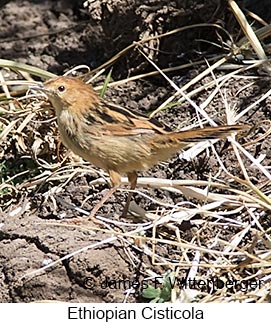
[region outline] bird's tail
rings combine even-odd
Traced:
[[[175,138],[180,140],[193,143],[193,142],[197,142],[201,141],[227,137],[228,136],[232,133],[244,131],[250,127],[246,125],[225,125],[227,126],[208,127],[177,132],[176,133],[172,133],[172,138],[177,137]]]
[[[208,127],[195,129],[177,132],[173,132],[164,134],[160,134],[156,136],[152,143],[154,150],[164,151],[164,152],[168,151],[168,153],[176,152],[180,149],[191,146],[200,141],[222,138],[226,137],[233,133],[244,131],[250,127],[246,125],[226,125],[228,126]]]

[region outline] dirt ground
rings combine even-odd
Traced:
[[[12,181],[16,189],[0,196],[0,216],[1,220],[0,243],[0,302],[27,302],[45,300],[76,302],[141,302],[140,290],[132,288],[134,284],[140,284],[151,270],[162,275],[168,268],[152,265],[152,259],[137,246],[124,245],[122,240],[116,239],[76,254],[39,273],[34,271],[73,252],[111,237],[110,232],[78,225],[76,220],[82,216],[81,210],[90,211],[108,189],[108,183],[99,180],[104,177],[100,170],[86,163],[78,162],[77,166],[70,167],[70,157],[62,165],[63,177],[54,178],[54,172],[44,181],[30,182],[42,172],[31,156],[31,146],[37,133],[46,138],[48,132],[57,138],[55,122],[39,123],[37,115],[24,131],[29,144],[23,154],[15,143],[1,146],[1,165],[5,164],[10,170],[5,173],[2,167],[2,183],[19,172],[29,172]],[[241,37],[238,24],[228,8],[226,1],[173,1],[141,0],[93,1],[88,8],[83,8],[82,1],[10,1],[0,9],[0,44],[1,58],[28,64],[61,75],[73,67],[83,64],[95,69],[120,51],[139,39],[164,33],[179,27],[200,23],[219,23],[234,37]],[[150,42],[146,48],[149,57],[163,69],[226,53],[227,49],[214,46],[222,36],[211,27],[192,29]],[[111,87],[106,92],[106,99],[146,114],[154,110],[175,92],[161,76],[154,76]],[[168,179],[206,180],[218,171],[218,164],[214,155],[205,151],[191,162],[181,159],[177,155],[170,160],[140,175]],[[258,99],[270,88],[270,78],[255,69],[248,74],[259,77],[253,84],[249,78],[241,78],[226,84],[227,100],[239,112]],[[154,70],[137,50],[133,49],[114,64],[112,74],[114,81]],[[187,126],[195,116],[195,112],[188,102],[158,113],[156,117],[173,129]],[[270,99],[266,98],[239,121],[255,126],[254,136],[258,137],[266,131],[270,117]],[[124,204],[127,193],[120,190],[99,210],[98,215],[118,221]],[[206,68],[206,64],[201,64],[168,73],[171,78],[179,87],[187,83]],[[142,186],[139,190],[164,203],[172,204],[189,202],[184,196]],[[239,175],[240,169],[226,143],[222,141],[216,146],[224,163],[233,175]],[[263,140],[250,147],[250,152],[256,159],[264,155],[264,166],[271,166],[270,140]],[[244,1],[239,3],[257,14],[270,24],[271,11],[265,2]],[[218,96],[208,106],[208,113],[221,123],[225,122],[225,106]],[[179,228],[183,241],[190,241],[199,226],[188,221]],[[144,210],[157,210],[156,202],[136,193],[133,200]],[[249,167],[248,172],[255,185],[259,185],[267,179]],[[197,104],[203,103],[212,91],[208,90],[193,97]],[[56,152],[51,151],[46,157],[40,153],[40,157],[52,164],[57,164]],[[3,73],[6,79],[20,77],[5,69]],[[263,227],[271,226],[267,213],[262,223]],[[214,235],[211,229],[205,228],[206,239]],[[187,276],[187,268],[183,268],[180,273],[181,277]],[[166,255],[173,251],[165,247],[161,254]],[[98,78],[94,85],[102,85],[102,78]],[[202,80],[202,84],[212,80],[209,76]],[[248,140],[240,137],[240,143],[245,144]],[[127,217],[127,223],[132,225],[134,221]],[[79,208],[70,209],[65,203]],[[125,227],[120,229],[120,233],[125,232]],[[220,71],[218,75],[223,75],[226,71]],[[58,191],[54,193],[54,187],[59,187]],[[221,180],[228,178],[222,174]],[[109,280],[113,285],[106,284]]]

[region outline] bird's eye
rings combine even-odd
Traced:
[[[64,88],[66,87],[62,85],[58,87],[58,91],[60,92],[64,92],[66,88]]]

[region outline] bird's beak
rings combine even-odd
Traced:
[[[40,84],[35,84],[37,85],[30,86],[29,89],[35,91],[40,91],[46,94],[49,94],[50,92],[49,90],[45,88],[42,84],[38,85]]]

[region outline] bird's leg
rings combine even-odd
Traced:
[[[137,174],[136,172],[132,172],[127,174],[130,185],[130,189],[133,190],[136,188],[137,180]],[[126,202],[125,206],[122,213],[122,217],[126,216],[128,212],[133,192],[129,192]]]
[[[110,189],[95,206],[92,210],[89,217],[90,219],[94,217],[97,212],[103,205],[116,191],[121,181],[121,177],[119,173],[115,172],[116,171],[109,170],[108,172],[109,174],[112,187]]]
[[[116,186],[115,186],[111,188],[110,189],[95,206],[92,210],[89,216],[89,218],[93,218],[97,212],[103,205],[116,191],[118,187]]]

